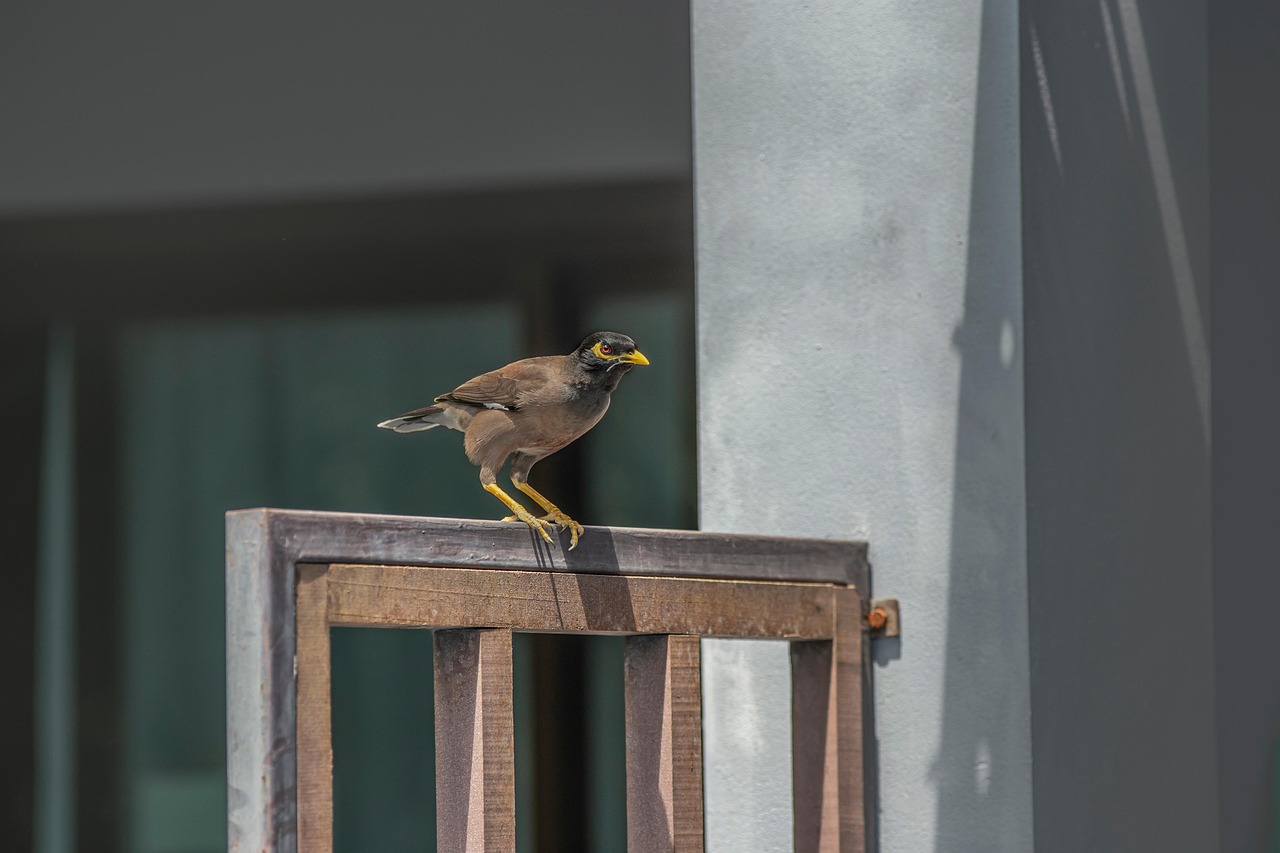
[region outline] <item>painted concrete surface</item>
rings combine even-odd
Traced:
[[[697,197],[700,504],[703,529],[869,539],[876,593],[902,599],[904,638],[877,645],[875,669],[880,845],[885,853],[1024,851],[1032,847],[1031,758],[1027,645],[1018,140],[1017,4],[1011,2],[811,4],[693,0],[695,169]],[[777,667],[767,654],[708,646],[706,712],[708,848],[712,852],[789,849],[789,821],[775,815],[779,782],[788,778],[786,713],[764,719],[777,687],[749,688]],[[749,761],[732,745],[749,724],[760,733]]]
[[[793,836],[792,805],[788,786],[777,781],[791,779],[790,732],[790,660],[787,644],[775,641],[731,640],[703,640],[702,647],[704,714],[704,806],[708,852],[753,851],[760,853],[791,853]]]

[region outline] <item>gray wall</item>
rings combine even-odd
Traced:
[[[1019,191],[1017,6],[1014,2],[901,4],[792,3],[694,0],[693,22],[698,261],[699,407],[701,519],[705,529],[870,539],[876,592],[903,600],[904,638],[877,646],[874,689],[879,754],[881,849],[888,853],[1026,851],[1032,844],[1031,761],[1024,523],[1022,328]],[[789,823],[770,791],[785,774],[786,721],[763,723],[778,662],[766,652],[732,655],[717,644],[707,656],[708,835],[710,851],[789,849]],[[717,769],[716,749],[730,749],[744,728],[763,733],[736,776]],[[738,691],[734,702],[719,701],[724,683]]]
[[[1280,514],[1280,386],[1280,287],[1280,172],[1276,159],[1280,143],[1280,52],[1280,3],[1251,0],[1217,0],[1209,6],[1211,201],[1211,247],[1213,287],[1213,508],[1214,612],[1219,773],[1218,797],[1223,851],[1269,851],[1280,848],[1280,667],[1275,666],[1280,634],[1275,602],[1280,601],[1280,573],[1275,555],[1275,526]]]
[[[429,189],[688,175],[689,162],[687,3],[670,0],[643,3],[533,2],[418,3],[396,0],[204,4],[135,0],[126,3],[0,4],[0,215],[74,209]]]
[[[1023,7],[1023,185],[1026,335],[1027,485],[1036,851],[1133,851],[1204,853],[1218,849],[1210,505],[1207,216],[1208,210],[1207,62],[1204,0],[1139,3],[1123,0],[1078,5],[1032,0]]]
[[[1275,655],[1280,646],[1280,620],[1276,616],[1276,602],[1280,602],[1280,575],[1275,554],[1275,525],[1280,516],[1280,445],[1275,441],[1280,432],[1280,289],[1280,169],[1275,166],[1280,137],[1280,4],[1248,0],[1217,0],[1208,7],[1210,50],[1211,251],[1213,264],[1213,620],[1215,630],[1219,800],[1223,850],[1276,850],[1280,842],[1280,671]]]

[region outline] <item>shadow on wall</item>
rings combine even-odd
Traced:
[[[1017,20],[1004,3],[986,2],[983,7],[975,115],[964,316],[952,342],[961,355],[957,426],[941,741],[932,776],[938,789],[935,852],[946,853],[975,850],[1007,851],[1032,850],[1030,768],[1021,757],[1029,755],[1027,629],[1020,606],[998,613],[1002,602],[1020,602],[1025,581],[1022,329],[1019,252],[1011,236],[1021,228],[1018,205],[1009,203],[1019,193],[1018,146],[1007,124],[1017,89],[1011,85],[1018,65]]]
[[[1021,4],[1021,164],[1025,349],[1026,533],[1036,851],[1218,850],[1215,780],[1211,601],[1208,434],[1206,77],[1203,0],[1176,0],[1142,16],[1136,0],[1067,4],[1030,0]],[[967,320],[959,341],[963,354],[944,735],[940,766],[955,777],[942,780],[940,839],[953,821],[982,820],[996,798],[1016,796],[1028,770],[1002,764],[1003,743],[1026,725],[1008,718],[1009,697],[966,695],[964,674],[971,661],[995,655],[1021,666],[1008,649],[1016,628],[974,610],[988,588],[1021,580],[993,575],[993,567],[1020,564],[1017,517],[1010,515],[1010,530],[978,530],[967,508],[992,490],[985,465],[1002,440],[988,418],[1019,378],[1014,368],[1002,382],[996,317]],[[973,307],[1000,304],[991,283],[1000,273],[983,251],[986,235],[1011,223],[992,222],[984,199],[1000,188],[982,126],[985,84],[979,100],[967,299]],[[1030,849],[1007,843],[992,826],[991,849]],[[983,75],[994,59],[984,32]]]

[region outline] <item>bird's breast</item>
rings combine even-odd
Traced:
[[[583,435],[598,423],[607,411],[610,400],[606,395],[603,399],[591,401],[589,405],[571,405],[545,408],[540,410],[526,409],[521,413],[526,415],[523,432],[526,440],[518,450],[523,453],[544,456],[561,449]]]

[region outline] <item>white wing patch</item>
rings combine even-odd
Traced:
[[[493,402],[487,402],[483,404],[486,409],[507,411],[511,411],[508,407],[499,403]]]

